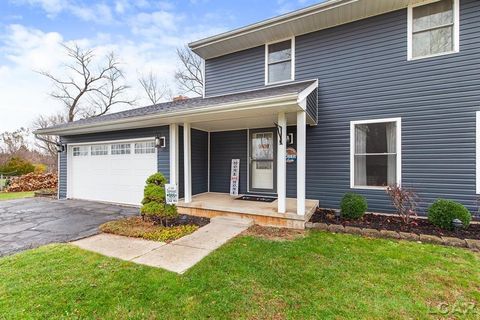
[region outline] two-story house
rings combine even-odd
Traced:
[[[181,212],[204,215],[238,214],[252,216],[258,223],[302,227],[319,203],[323,208],[338,208],[341,197],[347,192],[356,192],[367,197],[370,211],[391,213],[393,209],[385,189],[387,185],[398,184],[415,190],[420,195],[422,211],[438,197],[459,201],[474,212],[480,187],[480,0],[331,0],[313,6],[192,43],[190,48],[205,60],[205,85],[203,97],[145,107],[40,130],[36,133],[60,136],[59,170],[60,178],[59,197],[132,204],[140,204],[145,177],[157,170],[165,174],[179,189],[182,200],[179,204]],[[240,194],[263,198],[270,197],[272,202],[238,200],[231,195],[232,160],[239,161],[239,170],[235,172]]]

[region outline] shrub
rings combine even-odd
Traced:
[[[144,190],[144,198],[142,201],[142,206],[141,210],[142,216],[146,216],[150,217],[153,221],[159,221],[161,225],[168,225],[168,220],[178,216],[177,208],[173,205],[167,205],[165,199],[165,185],[167,181],[161,173],[157,173],[152,175],[148,178],[146,182],[146,186]]]
[[[411,216],[417,216],[417,206],[418,196],[414,191],[398,185],[392,185],[387,188],[386,192],[390,196],[393,205],[396,209],[398,214],[406,225],[410,223]]]
[[[7,160],[4,164],[0,166],[0,171],[1,173],[10,175],[15,176],[19,176],[33,172],[34,172],[35,168],[35,166],[31,163],[23,158],[14,156]]]
[[[471,214],[466,207],[459,203],[449,200],[441,199],[437,199],[428,209],[428,218],[431,223],[436,226],[446,230],[451,230],[454,228],[453,223],[453,219],[458,219],[462,222],[464,227],[466,228],[469,226],[471,219]]]
[[[354,193],[348,193],[344,195],[341,201],[340,207],[342,216],[346,218],[353,219],[358,219],[362,217],[365,213],[368,207],[366,199],[362,196]]]
[[[34,164],[34,172],[38,174],[42,174],[46,172],[47,170],[47,166],[45,164],[41,164],[42,163],[38,164]]]

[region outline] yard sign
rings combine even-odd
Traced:
[[[240,159],[232,159],[231,171],[230,188],[230,195],[234,196],[238,196],[239,192],[239,173]]]
[[[178,202],[178,193],[176,184],[165,184],[165,188],[166,202],[168,205],[176,205]]]

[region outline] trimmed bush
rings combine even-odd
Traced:
[[[365,213],[368,208],[367,201],[363,196],[353,193],[346,193],[342,199],[340,205],[342,217],[350,219],[358,219],[362,217]]]
[[[471,214],[466,207],[459,203],[454,201],[442,199],[437,199],[428,209],[428,218],[431,223],[436,226],[446,230],[454,230],[453,221],[454,219],[458,219],[462,222],[464,227],[467,228],[470,224],[471,218]]]
[[[150,218],[155,221],[160,221],[160,224],[167,225],[169,219],[176,218],[178,214],[176,206],[172,205],[167,205],[165,199],[165,185],[167,182],[166,178],[160,173],[152,174],[146,181],[146,186],[144,190],[144,198],[142,201],[141,214]]]

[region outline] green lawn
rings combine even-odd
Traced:
[[[34,196],[34,192],[14,192],[8,193],[4,192],[0,192],[0,201],[5,200],[9,200],[27,198],[32,197]]]
[[[432,313],[440,302],[460,306],[464,303],[476,303],[476,313],[480,311],[480,256],[465,250],[413,243],[366,239],[355,236],[323,233],[313,231],[306,237],[292,241],[269,241],[249,236],[237,238],[210,255],[183,276],[156,269],[104,257],[83,251],[69,245],[54,245],[0,259],[0,318],[13,319],[203,319],[434,319],[443,317]],[[457,314],[453,318],[479,319],[480,313],[465,316]]]

